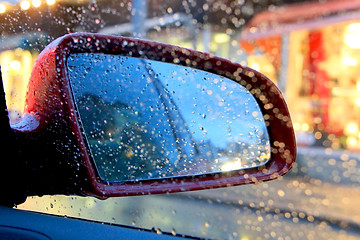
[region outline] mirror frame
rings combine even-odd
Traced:
[[[115,196],[124,196],[178,192],[215,188],[262,182],[274,179],[287,173],[294,164],[296,156],[296,148],[295,137],[289,112],[281,92],[272,81],[262,74],[248,67],[205,53],[161,43],[150,41],[124,37],[90,33],[72,33],[57,39],[44,49],[35,65],[30,82],[26,102],[25,115],[36,115],[41,127],[54,121],[56,109],[60,109],[60,118],[66,121],[71,130],[70,134],[76,142],[73,149],[78,149],[81,160],[80,164],[86,174],[87,182],[81,183],[80,194],[89,195],[103,199]],[[265,120],[270,139],[271,153],[271,158],[265,165],[258,167],[221,173],[212,173],[199,175],[174,177],[159,179],[154,179],[111,183],[101,180],[97,173],[76,108],[67,71],[67,59],[71,53],[100,53],[142,58],[185,66],[216,74],[232,80],[244,86],[254,97],[259,105]],[[70,162],[74,160],[66,159]]]

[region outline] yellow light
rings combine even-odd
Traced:
[[[301,127],[301,124],[296,122],[295,124],[294,122],[294,130],[296,131],[300,131]]]
[[[41,6],[41,0],[32,0],[32,5],[36,8],[37,8]]]
[[[353,122],[351,122],[346,126],[345,133],[349,136],[358,135],[359,129],[357,124]]]
[[[316,132],[315,134],[315,138],[318,140],[320,140],[322,136],[321,132]]]
[[[219,33],[215,35],[214,38],[215,42],[220,43],[224,43],[229,42],[230,38],[230,36],[224,33]]]
[[[307,130],[308,132],[310,128],[308,124],[307,123],[303,123],[305,124],[302,124],[302,130],[306,132]]]
[[[20,61],[14,60],[10,62],[10,69],[15,71],[19,71],[21,66],[21,63],[19,62]]]
[[[354,147],[358,145],[358,143],[357,139],[353,137],[348,137],[350,138],[347,138],[346,142],[349,147]]]
[[[348,26],[345,35],[345,42],[350,48],[355,49],[360,49],[360,40],[359,42],[360,36],[360,23],[354,23],[349,25]]]
[[[355,104],[358,106],[360,106],[360,98],[356,98],[355,100]]]
[[[46,3],[51,6],[52,4],[53,6],[56,2],[56,0],[46,0]]]
[[[1,14],[6,12],[6,6],[4,4],[0,4],[0,12]]]
[[[22,1],[20,4],[21,9],[26,11],[27,10],[31,7],[30,3],[27,1]]]
[[[249,31],[251,32],[249,33],[253,33],[257,32],[258,29],[255,27],[251,27]]]

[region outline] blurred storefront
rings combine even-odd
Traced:
[[[8,108],[12,110],[10,112],[10,117],[14,122],[20,116],[24,108],[25,103],[23,100],[25,96],[27,88],[28,79],[30,78],[32,67],[38,54],[37,52],[33,52],[19,48],[14,49],[0,52],[0,64],[2,73],[2,77],[7,80],[4,82],[4,86],[8,103]]]
[[[29,23],[29,18],[28,14],[37,18],[41,16],[39,13],[53,7],[55,0],[48,0],[44,1],[40,0],[27,0],[19,1],[14,0],[10,1],[0,1],[0,19],[1,23],[0,30],[0,63],[7,103],[8,110],[11,123],[16,123],[21,116],[25,105],[24,99],[27,89],[28,81],[30,77],[33,66],[40,52],[47,43],[48,45],[47,35],[35,21],[34,24],[39,26],[36,28]],[[13,21],[14,16],[18,17],[19,21]]]
[[[264,73],[277,83],[280,89],[285,93],[292,117],[299,145],[311,145],[338,148],[359,149],[360,143],[360,1],[329,1],[327,2],[300,4],[279,8],[273,11],[261,13],[254,17],[241,34],[240,47],[245,50],[248,55],[248,65]]]
[[[144,22],[146,38],[207,52],[245,64],[263,73],[275,82],[286,95],[298,139],[299,145],[318,145],[337,148],[344,147],[355,150],[360,143],[360,40],[360,2],[351,0],[302,3],[279,7],[273,7],[267,11],[260,13],[245,11],[248,7],[229,0],[225,8],[213,6],[205,1],[201,1],[201,8],[186,1],[182,2],[170,0],[161,8],[149,0],[147,8],[148,13]],[[0,60],[7,96],[8,105],[15,117],[24,108],[24,101],[18,100],[24,98],[30,73],[35,60],[43,47],[56,38],[69,32],[82,31],[131,36],[133,29],[132,21],[133,1],[127,0],[116,3],[109,0],[98,1],[46,0],[22,0],[24,1],[0,2]]]
[[[30,34],[22,34],[20,35],[16,35],[0,40],[0,62],[2,77],[4,81],[4,85],[9,112],[12,123],[16,122],[21,115],[25,104],[24,100],[27,88],[28,81],[30,77],[33,66],[39,54],[39,50],[35,46],[35,42]]]

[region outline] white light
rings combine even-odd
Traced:
[[[358,142],[356,138],[354,137],[350,137],[348,138],[347,138],[346,142],[349,147],[354,147],[358,146]]]
[[[0,12],[1,14],[6,12],[6,6],[4,4],[0,4]]]
[[[30,3],[27,1],[22,1],[20,4],[21,9],[26,11],[27,10],[31,7]]]
[[[14,60],[10,62],[10,69],[16,71],[20,70],[21,64],[19,61],[15,60]]]
[[[350,48],[355,49],[360,49],[360,40],[359,42],[360,36],[360,23],[354,23],[349,25],[348,26],[345,35],[345,42]]]
[[[221,167],[221,171],[228,171],[241,169],[242,165],[240,161],[235,161],[233,162],[228,162],[222,165]]]
[[[36,8],[37,8],[41,6],[41,0],[32,0],[32,5]]]
[[[303,123],[301,129],[302,127],[302,130],[306,132],[309,131],[310,127],[309,124],[305,123]]]
[[[356,66],[358,63],[358,61],[354,58],[347,56],[348,57],[344,57],[342,60],[344,65],[349,66]]]
[[[54,5],[56,1],[57,0],[46,0],[46,3],[49,5]]]
[[[260,65],[257,63],[252,63],[250,67],[255,70],[258,71],[260,71]]]
[[[349,136],[351,136],[358,135],[359,131],[359,129],[357,123],[353,122],[349,122],[351,123],[348,123],[345,129],[345,133]]]

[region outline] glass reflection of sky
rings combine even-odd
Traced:
[[[188,126],[194,137],[197,141],[202,140],[205,142],[210,139],[212,143],[219,147],[225,148],[229,142],[246,142],[252,144],[265,144],[268,140],[268,136],[263,117],[258,105],[252,95],[242,86],[226,78],[210,73],[190,68],[186,68],[181,66],[153,61],[146,61],[148,66],[155,71],[155,75],[158,74],[158,78],[166,89],[170,92]]]
[[[107,78],[100,79],[95,85],[84,82],[85,76],[79,84],[73,84],[76,96],[85,93],[93,93],[110,102],[115,102],[120,100],[125,103],[131,103],[136,98],[136,94],[146,94],[145,88],[147,84],[158,82],[171,97],[197,143],[210,141],[218,147],[223,148],[230,142],[241,142],[266,145],[269,139],[262,114],[257,103],[251,94],[242,86],[226,78],[213,74],[182,66],[149,60],[144,60],[135,58],[119,56],[94,54],[75,54],[67,60],[69,67],[80,59],[84,67],[83,75],[91,76],[100,75],[96,71],[107,72]],[[143,79],[137,83],[137,89],[129,89],[120,78],[125,78],[133,83],[134,79]],[[107,64],[105,71],[103,67],[89,67],[100,62]],[[148,101],[153,96],[149,96]]]
[[[221,76],[183,66],[149,60],[113,55],[80,53],[71,55],[67,62],[67,68],[75,101],[94,160],[101,178],[111,182],[127,180],[159,178],[193,174],[198,174],[227,171],[256,167],[265,164],[270,158],[269,138],[261,110],[253,96],[241,85]]]

